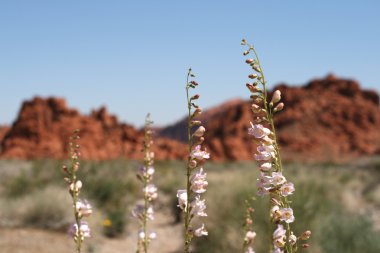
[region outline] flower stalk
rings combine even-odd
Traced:
[[[260,176],[257,183],[257,194],[260,196],[268,195],[271,199],[270,214],[270,219],[277,227],[273,234],[271,245],[273,253],[292,253],[297,251],[298,247],[298,239],[307,238],[302,236],[296,237],[293,232],[291,226],[295,219],[288,197],[294,193],[295,189],[294,184],[288,181],[283,174],[283,167],[274,122],[274,114],[284,109],[284,104],[281,100],[281,92],[278,90],[274,91],[269,101],[265,77],[257,52],[253,46],[243,39],[241,44],[249,48],[242,54],[246,56],[253,52],[253,58],[246,59],[246,63],[252,68],[253,72],[247,76],[252,82],[245,84],[251,93],[252,104],[251,108],[254,115],[254,120],[250,123],[251,127],[248,130],[248,134],[252,136],[258,145],[254,158],[259,164]]]
[[[79,160],[80,154],[80,147],[78,143],[79,138],[79,130],[75,130],[73,134],[70,138],[69,146],[70,162],[70,166],[63,165],[63,170],[65,174],[65,178],[64,179],[67,183],[69,192],[72,198],[73,206],[73,210],[75,221],[69,229],[69,235],[73,238],[76,245],[76,249],[77,253],[80,253],[82,249],[82,245],[84,241],[84,238],[91,236],[90,229],[87,222],[82,220],[83,217],[86,217],[92,214],[92,208],[88,201],[80,199],[79,196],[82,186],[82,182],[77,179],[77,172],[79,168],[80,164]]]
[[[144,155],[144,162],[143,166],[139,168],[136,177],[142,182],[143,186],[142,190],[143,190],[144,197],[143,204],[137,204],[132,212],[132,216],[136,218],[140,222],[140,227],[138,235],[137,246],[137,253],[148,252],[149,245],[152,240],[156,238],[156,233],[152,232],[148,233],[148,221],[154,219],[153,201],[158,198],[157,187],[152,183],[153,179],[153,175],[155,171],[154,166],[154,153],[150,150],[153,143],[153,139],[152,136],[153,132],[150,126],[154,123],[150,119],[150,114],[148,114],[145,119],[143,151]]]
[[[184,214],[184,241],[184,252],[186,253],[190,252],[190,245],[193,237],[207,236],[208,234],[203,223],[196,229],[193,228],[193,222],[194,218],[207,216],[205,210],[206,208],[205,199],[201,199],[201,194],[205,193],[208,183],[206,180],[206,173],[204,172],[203,165],[206,159],[209,159],[210,155],[206,150],[202,150],[202,144],[204,140],[203,136],[206,130],[201,124],[203,123],[196,118],[202,113],[201,107],[196,103],[200,96],[197,94],[190,97],[190,89],[194,89],[199,84],[195,81],[189,79],[195,77],[195,76],[189,68],[186,81],[186,90],[188,114],[187,130],[188,138],[188,148],[189,154],[186,169],[186,189],[181,189],[177,191],[178,202],[178,206]]]

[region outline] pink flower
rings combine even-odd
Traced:
[[[152,200],[157,198],[158,196],[157,192],[157,188],[156,186],[152,184],[148,184],[144,189],[143,187],[143,191],[145,195],[146,196],[150,199]]]
[[[208,183],[206,180],[206,173],[203,173],[203,168],[200,168],[198,172],[193,175],[190,181],[191,181],[191,190],[196,193],[200,194],[205,192],[208,185]]]
[[[245,237],[245,241],[250,241],[254,240],[255,236],[256,238],[256,233],[253,231],[247,231]]]
[[[197,130],[193,133],[193,136],[198,137],[202,137],[204,134],[206,130],[203,126],[199,126]]]
[[[178,190],[176,195],[178,199],[178,208],[179,206],[182,210],[185,209],[186,209],[187,205],[187,201],[188,197],[187,194],[187,190]]]
[[[92,207],[88,201],[86,200],[78,200],[76,203],[76,209],[80,216],[90,216],[92,213]]]
[[[85,221],[81,221],[80,224],[80,232],[83,237],[89,237],[91,236],[90,229],[87,222]],[[70,227],[68,232],[71,237],[76,238],[78,235],[78,228],[77,223],[73,223]]]
[[[286,183],[286,179],[282,174],[281,172],[272,172],[272,174],[273,182],[272,180],[273,185],[278,186],[283,184]]]
[[[206,152],[201,150],[201,146],[199,145],[197,145],[191,152],[190,157],[192,158],[201,161],[199,160],[209,159],[210,157],[209,153]]]
[[[198,237],[205,236],[209,235],[208,234],[207,230],[205,229],[205,225],[203,224],[202,223],[201,227],[200,227],[194,231],[194,235]]]
[[[281,186],[279,190],[280,190],[281,195],[285,197],[286,196],[293,194],[294,190],[295,192],[294,184],[290,182],[287,183]]]
[[[290,208],[282,208],[281,210],[280,208],[281,215],[280,220],[286,222],[286,223],[290,223],[294,222],[295,218],[293,214],[293,210]]]
[[[251,122],[250,121],[251,126],[252,127],[248,129],[248,134],[253,136],[258,139],[264,138],[264,137],[269,135],[272,132],[269,129],[264,127],[263,125],[259,124],[254,124]]]
[[[195,216],[207,216],[207,214],[205,212],[206,207],[205,203],[205,199],[201,200],[199,195],[197,195],[195,199],[195,200],[192,201],[190,205],[191,205],[191,214]]]
[[[262,163],[261,163],[259,167],[261,171],[267,172],[268,171],[272,168],[272,163],[270,162],[264,162]]]

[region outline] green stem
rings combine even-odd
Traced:
[[[187,175],[186,173],[187,178],[186,182],[187,196],[187,202],[185,212],[185,247],[184,252],[187,253],[189,252],[191,237],[189,234],[190,216],[190,193],[191,195],[190,186],[190,174],[191,172],[189,164],[190,162],[190,157],[188,158],[187,171]],[[187,73],[186,88],[187,103],[188,111],[188,123],[187,127],[188,133],[188,141],[189,155],[190,155],[192,147],[191,132],[191,103],[189,95],[189,78],[191,73],[189,69],[188,75]]]

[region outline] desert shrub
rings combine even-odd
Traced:
[[[65,189],[57,186],[50,186],[43,189],[35,191],[28,195],[17,198],[3,200],[1,203],[3,225],[10,226],[34,227],[47,229],[60,230],[66,230],[68,225],[72,219],[72,204],[68,195],[67,194]]]
[[[321,219],[322,223],[317,233],[319,246],[323,249],[323,252],[336,252],[355,253],[359,252],[374,253],[380,252],[380,243],[378,239],[380,236],[379,232],[374,231],[373,226],[370,220],[364,216],[362,216],[340,212],[331,213],[331,214],[324,219]]]

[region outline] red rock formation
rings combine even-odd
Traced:
[[[0,144],[9,130],[9,127],[4,125],[5,126],[1,126],[0,124]],[[0,147],[0,154],[1,152],[1,145]]]
[[[138,159],[142,158],[141,147],[142,149],[143,132],[135,129],[134,127],[127,124],[119,123],[116,117],[109,114],[104,107],[92,112],[90,115],[81,115],[78,111],[68,108],[64,100],[57,98],[49,98],[45,99],[37,97],[32,100],[24,102],[20,111],[18,118],[1,144],[2,148],[2,158],[9,158],[30,159],[37,158],[67,158],[67,144],[69,137],[75,129],[81,129],[81,150],[84,159],[94,159],[98,160],[107,159],[112,159],[123,157],[134,159]],[[157,159],[177,159],[185,157],[186,153],[184,145],[175,141],[162,138],[158,138],[155,146],[154,144]]]
[[[280,85],[276,88],[282,91],[285,109],[276,116],[276,127],[282,151],[286,159],[317,160],[321,161],[334,160],[341,160],[349,157],[353,158],[359,155],[371,155],[380,153],[380,120],[379,97],[377,93],[372,91],[362,91],[357,81],[338,79],[333,76],[329,76],[325,79],[312,81],[304,87],[289,87],[285,85]],[[252,118],[249,102],[235,100],[205,112],[202,116],[206,129],[206,144],[214,160],[228,159],[233,160],[251,160],[255,146],[247,135],[248,124]],[[164,136],[171,137],[181,140],[180,135],[184,125],[183,121],[160,131]]]

